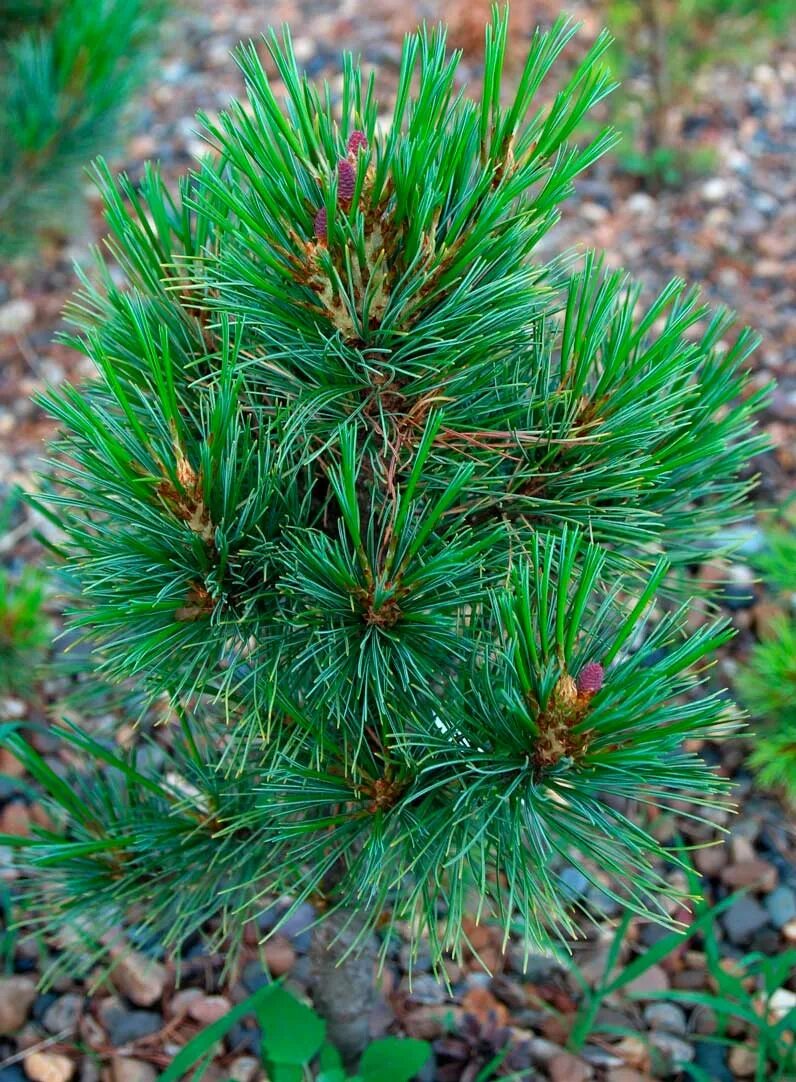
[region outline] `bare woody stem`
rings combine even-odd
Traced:
[[[376,937],[370,934],[363,938],[366,919],[363,914],[347,909],[338,909],[329,915],[315,930],[310,952],[314,1006],[327,1023],[327,1036],[339,1051],[347,1068],[355,1068],[370,1036],[370,1020],[376,997],[374,977],[377,953]],[[362,941],[351,949],[356,940]]]

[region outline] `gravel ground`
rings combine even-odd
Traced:
[[[685,115],[686,128],[715,149],[715,170],[653,197],[603,161],[583,181],[549,242],[550,251],[591,246],[605,250],[609,266],[624,266],[652,291],[675,275],[703,285],[708,300],[730,306],[764,335],[754,363],[754,382],[779,381],[763,420],[773,448],[754,465],[761,475],[758,503],[775,506],[793,489],[796,413],[796,48],[780,46],[765,63],[714,72],[706,97]],[[629,996],[606,1000],[599,1019],[628,1031],[623,1039],[589,1043],[578,1057],[563,1050],[580,993],[570,973],[551,958],[532,956],[529,971],[522,973],[522,945],[514,941],[504,956],[494,930],[472,927],[469,938],[493,970],[486,975],[472,957],[448,966],[449,993],[419,964],[410,988],[405,947],[397,941],[381,981],[381,999],[373,1020],[376,1032],[403,1032],[435,1041],[435,1059],[425,1079],[473,1079],[472,1065],[494,1054],[495,1027],[505,1027],[522,1078],[627,1082],[679,1077],[675,1062],[693,1062],[715,1081],[751,1076],[748,1045],[730,1049],[708,1038],[717,1024],[709,1010],[644,999],[667,988],[696,991],[713,987],[704,952],[692,942],[651,968]],[[223,980],[221,960],[187,950],[180,990],[175,991],[173,961],[146,969],[134,955],[94,994],[67,978],[38,995],[35,976],[56,948],[24,933],[11,942],[6,976],[0,979],[0,1080],[150,1082],[189,1037],[273,976],[286,975],[291,986],[305,993],[308,985],[308,910],[260,949],[256,928],[239,974]],[[235,43],[285,19],[293,26],[297,55],[314,76],[336,80],[341,48],[352,47],[377,69],[386,105],[397,69],[401,35],[420,16],[436,16],[442,5],[287,0],[267,7],[252,0],[195,0],[169,36],[166,60],[135,114],[132,135],[120,164],[136,178],[145,159],[158,158],[171,178],[184,170],[200,147],[193,118],[197,108],[217,113],[241,87],[228,51]],[[717,902],[739,887],[750,888],[719,919],[723,961],[728,966],[750,950],[770,956],[796,946],[796,852],[792,810],[752,786],[741,742],[702,751],[737,783],[738,815],[701,823],[664,816],[654,826],[663,837],[680,833],[697,846],[695,859],[707,896]],[[95,200],[86,233],[65,247],[52,246],[24,273],[0,272],[0,486],[29,485],[51,427],[29,397],[48,383],[81,378],[82,360],[52,341],[62,305],[74,285],[71,261],[87,262],[89,244],[102,233]],[[772,608],[747,563],[762,542],[759,524],[750,519],[730,574],[736,586],[718,597],[740,633],[719,665],[719,678],[726,681],[769,619]],[[611,923],[595,915],[607,899],[571,869],[561,869],[574,903],[584,908],[584,939],[574,950],[580,971],[594,982],[608,951]],[[0,763],[0,832],[24,833],[45,819],[6,753]],[[211,1080],[260,1078],[257,1029],[242,1023],[231,1032],[208,1076]],[[0,544],[0,556],[9,564],[36,557],[32,529],[42,525],[31,512],[20,510]],[[64,689],[54,678],[23,700],[0,701],[0,716],[44,718]],[[653,945],[662,933],[656,925],[634,922],[622,954],[630,959]],[[456,41],[470,48],[482,7],[455,10],[449,2]],[[7,850],[0,849],[0,879],[12,887],[16,876]],[[796,972],[781,986],[785,1004],[796,1002]],[[597,25],[593,7],[584,6],[584,44]],[[549,18],[551,6],[536,3],[525,17]],[[467,52],[466,70],[478,79],[477,52]],[[707,582],[716,581],[717,567],[707,564],[698,572]],[[56,744],[39,735],[40,751],[56,756]],[[459,1027],[447,1034],[450,1017]]]

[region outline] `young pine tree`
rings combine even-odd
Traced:
[[[49,507],[64,532],[63,556],[83,591],[72,620],[92,642],[106,677],[132,681],[169,707],[167,768],[115,752],[76,727],[62,733],[87,766],[65,782],[16,737],[13,748],[51,793],[61,826],[28,844],[51,926],[67,924],[85,961],[89,936],[107,946],[123,922],[138,939],[174,949],[201,930],[232,956],[245,922],[283,896],[318,907],[315,996],[337,1042],[353,1059],[366,1034],[376,928],[386,952],[398,920],[438,958],[463,946],[462,915],[474,895],[480,919],[525,927],[529,949],[574,932],[554,863],[563,854],[591,879],[603,872],[635,912],[665,914],[664,846],[624,812],[628,800],[663,809],[686,793],[697,809],[721,798],[722,784],[683,741],[727,734],[737,722],[725,698],[699,690],[701,670],[728,633],[723,624],[687,634],[682,606],[647,620],[657,591],[715,544],[714,535],[741,512],[746,485],[738,475],[760,443],[751,431],[760,396],[745,391],[750,332],[728,342],[729,316],[709,313],[679,281],[645,305],[639,289],[589,255],[574,275],[567,261],[541,262],[534,253],[578,175],[614,142],[610,133],[583,147],[572,141],[582,117],[611,90],[601,36],[546,110],[535,107],[538,89],[576,29],[564,20],[534,37],[512,101],[502,105],[506,18],[497,14],[487,31],[483,89],[477,101],[456,91],[457,62],[439,29],[406,38],[391,122],[382,124],[372,84],[346,56],[339,101],[299,74],[288,34],[265,41],[285,94],[280,105],[253,44],[238,53],[249,96],[214,122],[202,117],[211,151],[173,195],[151,168],[139,189],[99,168],[110,234],[109,255],[125,272],[122,286],[103,259],[71,309],[75,346],[96,364],[94,382],[52,393],[48,407],[63,426]]]

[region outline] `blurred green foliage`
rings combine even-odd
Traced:
[[[51,634],[50,622],[44,612],[45,588],[45,576],[35,568],[25,568],[19,575],[14,575],[4,568],[0,569],[0,692],[16,692],[30,686],[32,670],[41,658],[50,640]]]
[[[739,674],[737,685],[740,696],[758,724],[750,762],[763,785],[783,788],[796,800],[796,607],[796,502],[792,502],[779,526],[770,533],[767,551],[756,561],[769,586],[780,596],[782,611],[766,629],[763,637],[752,650],[747,666]]]
[[[697,102],[696,79],[707,70],[722,63],[736,63],[766,53],[778,35],[784,34],[796,15],[794,0],[607,0],[602,14],[615,39],[612,53],[613,69],[622,86],[612,99],[613,123],[626,136],[616,155],[624,171],[644,179],[650,187],[680,184],[686,175],[708,171],[714,162],[710,147],[689,146],[681,139],[681,108]]]
[[[81,170],[97,153],[111,151],[117,143],[121,117],[127,101],[146,73],[159,26],[169,5],[163,0],[10,0],[0,13],[0,174],[4,181],[0,194],[0,258],[9,258],[29,249],[43,232],[62,229],[80,200]]]

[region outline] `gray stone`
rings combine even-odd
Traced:
[[[748,944],[756,932],[765,927],[769,920],[769,916],[766,910],[753,898],[745,896],[738,898],[722,916],[721,920],[730,941],[738,945]]]
[[[783,885],[778,887],[765,898],[764,905],[775,928],[782,929],[788,922],[796,917],[796,891],[789,887]]]
[[[617,915],[620,911],[621,907],[618,901],[604,891],[594,885],[590,885],[586,894],[586,898],[591,908],[606,917],[612,917]]]
[[[526,960],[525,953],[526,944],[520,941],[511,940],[506,951],[510,967],[516,973],[521,975],[524,980],[534,983],[542,981],[550,977],[561,968],[558,960],[555,956],[536,953],[530,948]]]
[[[490,989],[496,998],[514,1010],[523,1010],[527,1004],[526,992],[521,983],[504,974],[498,974],[490,981]]]
[[[291,940],[296,950],[303,953],[309,950],[312,937],[312,926],[317,917],[314,907],[308,903],[303,903],[279,928],[279,933]]]
[[[569,900],[576,900],[582,897],[585,893],[589,885],[589,882],[585,875],[578,869],[569,865],[563,869],[560,875],[560,885],[563,893]]]
[[[261,963],[255,959],[246,964],[241,975],[242,982],[250,992],[255,992],[267,984],[273,983],[269,974],[265,972]]]
[[[447,997],[445,989],[431,974],[419,974],[410,981],[409,977],[404,977],[398,989],[415,1004],[438,1004],[444,1002]],[[487,980],[491,979],[487,976]]]
[[[687,1030],[687,1022],[685,1013],[681,1007],[676,1004],[662,1001],[649,1003],[644,1010],[644,1017],[649,1029],[665,1031],[673,1034],[684,1035]]]
[[[661,1053],[668,1070],[675,1070],[679,1064],[692,1062],[695,1057],[695,1049],[691,1044],[677,1036],[663,1031],[653,1031],[650,1035],[650,1045]]]
[[[52,1034],[65,1034],[72,1037],[77,1030],[83,1007],[83,997],[74,993],[69,993],[55,1000],[44,1013],[42,1023],[45,1029]]]
[[[162,1016],[156,1012],[140,1010],[129,1010],[119,1005],[113,1004],[103,1011],[101,1020],[107,1031],[111,1042],[114,1047],[125,1045],[158,1032],[164,1024]]]

